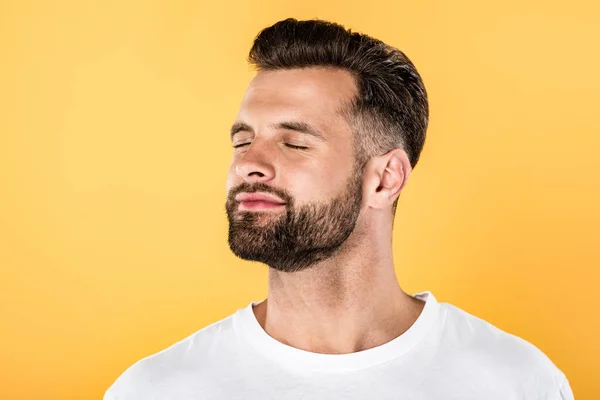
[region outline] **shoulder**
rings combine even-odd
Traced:
[[[143,394],[156,393],[162,387],[171,387],[179,381],[184,380],[192,374],[201,371],[207,364],[207,358],[218,348],[223,344],[227,347],[230,342],[234,340],[233,321],[233,314],[205,327],[160,351],[145,357],[136,362],[126,369],[105,392],[104,400],[111,400],[125,398],[145,398]]]
[[[446,344],[442,347],[467,367],[471,367],[479,371],[479,375],[511,385],[517,386],[520,391],[538,391],[542,388],[548,391],[549,398],[568,399],[572,397],[566,376],[551,360],[545,353],[532,343],[518,336],[507,332],[484,320],[448,303],[440,303],[445,313],[443,340]],[[562,393],[563,397],[555,397],[557,393]]]

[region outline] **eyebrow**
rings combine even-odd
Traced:
[[[299,121],[284,121],[278,123],[269,125],[269,129],[282,129],[294,131],[309,135],[314,137],[321,141],[326,141],[325,137],[313,126],[307,123]],[[248,124],[241,122],[237,122],[232,125],[230,133],[231,139],[233,140],[234,135],[239,132],[244,131],[253,132],[253,130]]]

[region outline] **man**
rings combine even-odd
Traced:
[[[392,254],[392,228],[398,197],[416,163],[424,143],[428,119],[427,95],[421,79],[412,62],[400,51],[370,37],[324,21],[287,19],[263,30],[255,40],[248,59],[258,70],[244,97],[232,131],[233,157],[227,181],[228,196],[225,207],[229,223],[229,247],[239,258],[262,262],[269,266],[268,298],[255,302],[158,353],[142,359],[125,371],[107,391],[104,399],[486,399],[574,399],[567,378],[537,347],[447,303],[438,302],[430,291],[410,295],[403,292],[396,279]]]

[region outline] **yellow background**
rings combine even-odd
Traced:
[[[266,266],[237,259],[228,249],[225,180],[232,153],[227,133],[252,72],[244,60],[258,30],[286,17],[331,19],[402,48],[420,70],[430,96],[431,118],[425,150],[399,202],[394,239],[395,260],[400,283],[407,292],[431,290],[439,300],[449,302],[537,345],[567,374],[577,399],[594,399],[600,391],[599,297],[600,226],[600,105],[599,6],[593,1],[380,1],[160,1],[0,1],[0,399],[99,399],[117,376],[138,359],[162,349],[205,326],[266,295]]]

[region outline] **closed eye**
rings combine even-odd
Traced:
[[[286,143],[285,145],[291,148],[302,150],[308,150],[308,147],[292,145],[293,144],[288,144]],[[244,143],[242,144],[241,144],[233,146],[234,148],[238,148],[249,144],[251,143]]]
[[[291,148],[302,150],[307,150],[308,148],[308,147],[292,145],[290,144],[284,144],[287,146]]]

